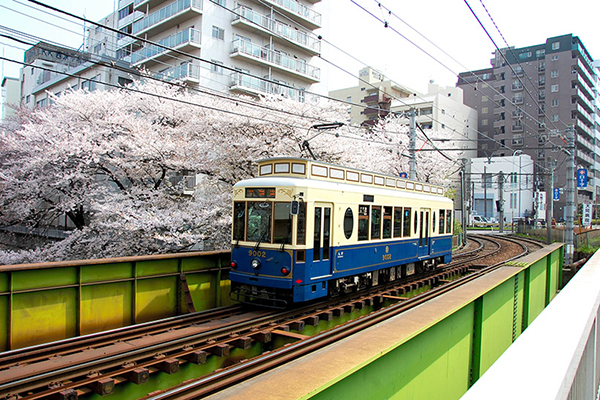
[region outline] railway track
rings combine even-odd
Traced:
[[[117,385],[129,382],[144,384],[152,374],[160,373],[175,374],[184,364],[204,365],[210,359],[217,360],[218,369],[177,387],[152,393],[148,398],[194,398],[201,397],[331,343],[393,316],[469,281],[505,262],[508,255],[514,258],[524,255],[528,250],[515,239],[484,236],[475,236],[478,246],[475,250],[456,255],[455,260],[442,269],[417,278],[397,282],[342,298],[285,311],[251,310],[238,306],[197,313],[33,347],[0,354],[0,397],[31,399],[49,398],[74,399],[93,393],[104,395],[112,393]],[[502,261],[485,261],[503,257]],[[230,355],[235,352],[233,361]]]

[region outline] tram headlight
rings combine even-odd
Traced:
[[[258,269],[261,265],[261,263],[259,259],[254,259],[251,261],[251,265],[253,269]]]

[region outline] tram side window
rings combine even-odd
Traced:
[[[438,232],[441,234],[444,234],[445,232],[445,210],[439,210],[439,228]]]
[[[256,242],[271,243],[271,222],[272,202],[264,202],[248,202],[247,215],[248,213],[247,222],[248,227],[247,236],[247,240]]]
[[[290,211],[291,203],[275,203],[274,212],[274,218],[273,231],[274,243],[279,244],[291,244],[292,228],[292,217]]]
[[[411,208],[406,207],[408,208],[404,208],[403,229],[403,235],[404,237],[408,237],[410,236],[411,216]]]
[[[359,205],[358,228],[358,240],[369,240],[369,205]]]
[[[372,207],[371,218],[371,239],[380,239],[381,237],[381,207],[379,206],[374,206]]]
[[[433,211],[432,216],[433,220],[432,221],[432,232],[435,232],[436,226],[436,213],[437,212]]]
[[[401,237],[402,235],[402,215],[403,211],[401,207],[395,207],[394,209],[393,226],[393,235],[396,239],[396,237]]]
[[[383,210],[383,228],[382,232],[383,234],[383,239],[387,239],[392,237],[392,207],[384,207]]]
[[[416,210],[414,213],[414,231],[415,235],[417,233],[418,225],[418,214]]]
[[[452,211],[450,210],[446,210],[446,233],[451,233],[452,229]]]
[[[297,224],[297,232],[296,245],[306,245],[306,204],[302,201],[299,205]]]
[[[235,202],[233,211],[234,215],[233,222],[233,240],[245,240],[245,202]]]

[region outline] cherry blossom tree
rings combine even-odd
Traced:
[[[139,82],[124,90],[102,91],[74,91],[53,99],[53,106],[22,115],[21,125],[3,128],[0,137],[0,170],[1,200],[0,226],[20,225],[32,228],[48,226],[59,217],[66,215],[73,229],[66,240],[28,251],[0,253],[0,263],[11,263],[148,254],[179,251],[199,242],[208,242],[217,249],[229,247],[231,213],[231,187],[235,182],[256,175],[256,160],[276,156],[310,157],[303,142],[311,137],[310,146],[316,156],[325,161],[393,174],[408,170],[406,157],[407,129],[396,121],[381,124],[370,130],[347,126],[324,132],[309,129],[315,124],[345,120],[346,109],[334,102],[302,103],[275,97],[266,97],[258,100],[193,93],[176,86],[149,81]],[[442,164],[421,156],[418,168],[430,168],[425,179],[443,181]],[[195,191],[185,191],[187,176],[200,177]]]

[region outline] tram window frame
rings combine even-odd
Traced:
[[[384,206],[383,208],[382,227],[382,239],[387,239],[392,238],[392,221],[393,207],[388,206]]]
[[[451,233],[452,231],[452,210],[445,210],[447,211],[446,214],[446,233]]]
[[[272,225],[273,211],[273,202],[263,201],[248,201],[246,211],[246,225],[247,227],[246,240],[256,242],[260,241],[262,243],[272,243],[272,231],[273,223]],[[250,227],[250,218],[254,216],[250,212],[251,204],[268,204],[270,209],[269,215],[268,213],[269,219],[267,223],[269,227],[268,235],[264,235],[260,233],[260,227],[259,230],[259,237],[255,238],[249,238],[248,236],[250,232],[249,225]],[[258,209],[267,207],[260,207],[259,205]],[[262,224],[262,220],[260,223]]]
[[[412,210],[409,206],[404,208],[403,217],[403,237],[410,237],[411,235],[410,229],[411,227],[411,222]]]
[[[291,206],[291,202],[274,202],[272,209],[272,236],[274,244],[285,244],[292,245],[293,223],[292,216],[290,210]],[[283,234],[288,236],[277,236],[283,228]],[[277,218],[283,215],[286,218]]]
[[[302,200],[299,204],[297,219],[296,234],[296,245],[306,245],[306,227],[307,219],[306,210],[307,208],[305,203]]]
[[[358,241],[364,241],[369,240],[370,214],[370,205],[359,205],[358,218]]]
[[[241,241],[245,241],[246,227],[246,201],[235,201],[233,207],[233,229],[232,236],[233,240]]]
[[[348,240],[351,238],[353,232],[354,222],[353,212],[351,207],[348,207],[345,212],[344,217],[343,226],[345,238]]]
[[[393,224],[393,237],[395,238],[402,237],[403,227],[403,208],[401,207],[394,207]]]
[[[371,206],[371,234],[370,236],[371,240],[377,240],[381,239],[381,235],[382,231],[381,227],[382,225],[382,206]]]
[[[431,232],[434,233],[435,233],[436,229],[436,213],[433,209],[432,211],[432,217]]]
[[[438,230],[439,234],[444,234],[445,232],[445,210],[439,210],[439,228]]]
[[[417,234],[418,230],[418,212],[416,209],[414,212],[414,234]]]

